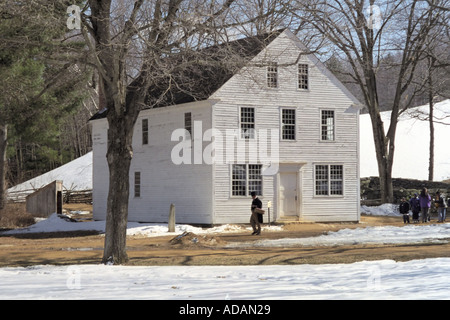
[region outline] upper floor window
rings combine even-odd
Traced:
[[[332,110],[321,110],[321,140],[324,141],[334,141],[335,139],[335,112]]]
[[[295,140],[296,138],[295,127],[296,129],[296,110],[294,109],[281,109],[281,134],[282,140]]]
[[[278,86],[278,67],[277,63],[270,63],[267,67],[267,86],[270,88],[277,88]]]
[[[142,119],[142,143],[143,145],[147,145],[149,142],[149,130],[148,119]]]
[[[255,109],[252,107],[242,107],[240,110],[240,122],[241,138],[246,139],[254,139],[255,137]]]
[[[298,67],[298,88],[308,90],[309,88],[309,75],[308,64],[299,64]]]

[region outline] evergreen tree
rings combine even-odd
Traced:
[[[67,8],[71,3],[61,0],[43,0],[20,2],[7,0],[0,5],[0,85],[1,89],[0,94],[0,210],[4,207],[6,200],[5,192],[6,186],[7,145],[9,141],[22,144],[35,144],[34,160],[43,161],[54,160],[57,156],[54,150],[57,143],[58,124],[67,113],[71,112],[83,101],[84,97],[82,93],[86,83],[88,73],[77,65],[72,53],[84,46],[83,42],[75,40],[64,41],[64,35],[69,31],[66,24],[67,18]],[[10,148],[9,152],[15,152]]]

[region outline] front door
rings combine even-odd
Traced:
[[[298,193],[297,189],[298,185],[298,176],[297,172],[280,172],[280,184],[279,195],[280,215],[281,217],[286,216],[298,216]]]

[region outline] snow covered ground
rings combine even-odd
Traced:
[[[92,151],[62,166],[27,181],[10,188],[7,190],[9,199],[21,199],[32,192],[41,188],[56,180],[60,180],[63,181],[63,188],[66,190],[79,191],[92,189]]]
[[[406,178],[422,180],[428,179],[429,144],[430,137],[429,122],[420,119],[426,119],[430,110],[427,104],[416,108],[412,108],[400,116],[396,133],[396,147],[392,175],[396,178]],[[450,148],[446,147],[447,142],[450,135],[450,100],[446,100],[439,103],[435,104],[434,111],[435,122],[434,126],[435,132],[435,164],[434,172],[436,181],[450,179]],[[378,176],[378,168],[376,160],[374,143],[370,117],[367,113],[360,116],[360,171],[361,177]],[[389,124],[391,111],[380,113],[383,121],[387,130]]]
[[[0,299],[159,299],[163,300],[178,299],[222,300],[261,299],[287,300],[294,299],[448,299],[450,295],[450,258],[438,258],[401,262],[386,260],[347,264],[260,266],[167,266],[156,267],[89,265],[57,266],[37,266],[26,268],[0,268]]]
[[[187,299],[213,300],[266,299],[282,300],[303,299],[450,299],[450,257],[402,262],[389,260],[375,261],[366,261],[350,264],[247,266],[164,266],[156,267],[92,265],[79,265],[63,266],[43,265],[24,268],[16,267],[0,268],[0,299],[159,299],[164,300]],[[299,239],[261,240],[242,244],[246,246],[286,246],[331,245],[335,246],[360,243],[422,243],[445,242],[450,240],[450,224],[428,224],[399,227],[363,227],[355,229],[346,229],[317,237]],[[52,215],[29,228],[9,232],[41,232],[61,230],[104,230],[104,222],[68,222]],[[129,223],[128,233],[144,236],[169,235],[167,225]],[[221,233],[242,231],[241,227],[230,225],[206,229],[196,228],[186,225],[178,225],[176,234],[186,231],[197,233]],[[397,215],[395,206],[385,205],[371,209],[372,214]],[[271,227],[275,233],[281,227]],[[362,212],[370,211],[363,207]]]

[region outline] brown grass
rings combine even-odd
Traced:
[[[12,203],[7,205],[3,210],[0,210],[0,229],[11,229],[27,227],[35,223],[34,217],[30,214],[26,212],[25,204],[21,203]]]

